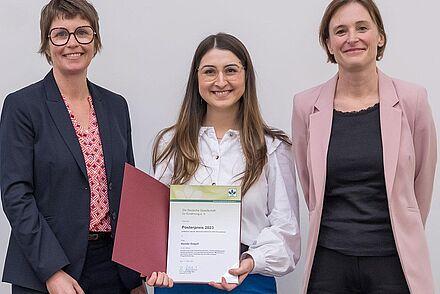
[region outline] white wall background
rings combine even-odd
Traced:
[[[221,31],[231,33],[242,40],[250,52],[256,69],[259,98],[263,114],[268,123],[290,133],[290,119],[293,94],[329,79],[336,71],[336,67],[326,63],[325,52],[319,47],[317,35],[319,22],[328,0],[298,1],[219,0],[215,1],[198,0],[184,1],[175,0],[153,1],[132,0],[126,1],[92,0],[100,16],[101,31],[104,48],[90,66],[89,78],[98,84],[125,96],[130,106],[136,162],[141,169],[148,170],[152,140],[157,132],[175,120],[183,95],[192,56],[198,43],[206,36]],[[389,40],[384,59],[378,66],[389,75],[421,84],[427,88],[437,126],[440,130],[440,80],[438,70],[440,69],[438,19],[440,4],[439,0],[376,0],[383,16]],[[38,0],[1,0],[0,5],[0,89],[1,105],[6,94],[41,79],[50,68],[43,57],[37,54],[39,43],[39,16],[41,8],[48,1]],[[440,177],[437,173],[431,213],[426,228],[435,279],[439,290],[440,279]],[[298,293],[301,283],[304,259],[302,259],[296,271],[278,280],[279,294]],[[0,213],[0,267],[2,269],[10,230],[6,218]],[[301,222],[304,252],[308,228],[306,208],[301,194]],[[9,293],[10,286],[2,283],[0,287],[0,293]]]

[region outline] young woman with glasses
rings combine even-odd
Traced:
[[[241,232],[242,248],[241,261],[238,268],[229,270],[231,274],[238,276],[239,284],[229,284],[223,279],[222,283],[211,283],[207,285],[178,284],[171,288],[156,288],[157,293],[221,293],[225,290],[233,290],[232,293],[276,293],[275,276],[282,276],[292,271],[299,258],[300,248],[300,238],[298,220],[298,200],[296,188],[294,167],[291,155],[291,144],[288,138],[283,132],[267,126],[260,115],[256,91],[254,69],[248,52],[243,44],[236,38],[228,34],[220,33],[208,37],[200,43],[194,55],[184,98],[177,122],[172,126],[161,131],[157,137],[153,152],[153,165],[156,178],[166,184],[211,185],[241,185],[243,197]],[[172,278],[163,273],[154,273],[147,283],[151,285],[173,286]]]
[[[84,0],[52,0],[42,9],[40,22],[41,36],[41,52],[53,67],[43,80],[9,95],[4,102],[0,127],[0,174],[3,208],[11,225],[11,234],[2,280],[12,283],[12,293],[127,293],[141,284],[139,274],[117,265],[111,261],[113,237],[118,211],[124,164],[128,162],[134,164],[129,116],[127,104],[123,97],[98,86],[87,80],[87,68],[101,47],[97,12],[91,4]],[[131,292],[141,291],[141,287]]]

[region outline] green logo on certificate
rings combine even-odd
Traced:
[[[241,187],[237,186],[224,186],[192,185],[171,185],[170,190],[170,198],[171,202],[176,201],[191,201],[214,202],[222,202],[226,201],[241,202]]]
[[[237,194],[237,190],[234,188],[232,188],[228,190],[228,196],[231,197],[235,197]]]

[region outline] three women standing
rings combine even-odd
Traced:
[[[418,86],[388,77],[377,69],[376,61],[382,58],[386,43],[386,36],[379,11],[371,0],[335,0],[330,3],[322,20],[321,39],[330,61],[338,64],[338,74],[326,83],[295,96],[293,120],[294,148],[300,179],[310,213],[310,232],[304,293],[375,293],[434,293],[424,228],[430,205],[436,158],[436,136],[425,90]],[[97,12],[85,0],[50,1],[41,16],[42,51],[54,68],[42,81],[9,95],[4,104],[0,129],[0,176],[3,206],[13,229],[2,279],[13,284],[13,293],[67,292],[78,293],[124,293],[139,283],[138,275],[110,262],[112,240],[117,214],[124,162],[133,163],[128,109],[124,98],[87,81],[87,68],[100,46]],[[240,276],[240,287],[223,283],[211,286],[180,285],[171,291],[199,293],[216,291],[213,287],[241,293],[272,293],[276,291],[273,277],[292,271],[299,256],[298,208],[292,161],[288,151],[289,141],[284,134],[265,125],[259,112],[252,64],[244,45],[230,35],[220,34],[205,39],[196,51],[178,123],[159,134],[153,158],[156,177],[167,183],[208,184],[241,184],[245,195],[243,201],[243,252],[240,267],[231,272]]]
[[[309,235],[303,293],[435,293],[424,227],[430,207],[437,153],[435,128],[425,89],[419,86],[388,77],[377,68],[376,61],[382,59],[387,40],[380,12],[372,0],[333,0],[328,6],[321,21],[320,40],[327,53],[329,61],[338,64],[338,73],[328,82],[298,94],[294,97],[293,124],[294,152],[300,180],[309,211]]]

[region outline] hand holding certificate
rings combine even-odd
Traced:
[[[238,283],[238,277],[230,274],[227,270],[239,267],[240,247],[241,194],[238,186],[202,186],[172,185],[170,192],[170,212],[168,244],[167,274],[176,282],[207,283],[211,281],[222,282],[222,276],[229,283]]]
[[[165,264],[168,276],[176,282],[188,283],[193,282],[197,283],[222,282],[222,276],[227,283],[238,283],[238,277],[229,273],[230,269],[239,267],[240,247],[241,199],[241,188],[234,186],[196,186],[182,185],[171,186],[171,190],[158,181],[130,165],[126,165],[113,256],[113,260],[139,272],[148,277],[154,277],[154,272],[165,272]],[[157,278],[162,273],[156,273]]]

